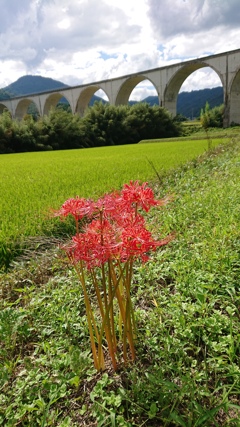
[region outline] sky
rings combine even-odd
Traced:
[[[36,75],[53,78],[71,86],[85,84],[121,76],[197,58],[240,48],[240,0],[0,0],[0,88],[3,88],[25,75]],[[189,91],[220,86],[220,81],[217,75],[207,67],[194,73],[183,83],[181,90]],[[131,94],[131,99],[141,100],[150,95],[156,95],[154,88],[146,81],[138,85]]]

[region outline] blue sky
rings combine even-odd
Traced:
[[[39,75],[59,80],[69,85],[89,83],[162,66],[194,58],[240,48],[240,9],[239,0],[20,0],[1,0],[0,29],[0,88],[4,87],[26,74]],[[208,69],[203,69],[191,75],[185,82],[181,90],[191,90],[221,85],[218,76]],[[145,83],[136,88],[131,98],[140,99],[154,93],[152,87]]]

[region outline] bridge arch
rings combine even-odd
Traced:
[[[216,68],[204,62],[197,61],[185,65],[178,69],[174,75],[170,79],[165,89],[163,97],[163,105],[174,117],[176,114],[176,108],[177,98],[181,87],[185,80],[194,72],[202,68],[208,67],[214,70],[220,79],[224,88],[224,84],[222,76]]]
[[[81,116],[83,116],[94,94],[100,90],[104,91],[104,92],[108,98],[109,99],[108,95],[105,90],[100,86],[102,85],[91,85],[82,90],[77,100],[75,112],[79,114]]]
[[[65,98],[69,104],[69,105],[71,109],[71,105],[66,95],[67,94],[63,94],[60,92],[56,92],[51,94],[46,98],[44,105],[43,111],[43,115],[48,115],[49,112],[51,108],[55,108],[59,102],[62,98]]]
[[[231,119],[231,123],[229,124],[233,123],[240,124],[240,68],[239,68],[234,77],[230,85],[230,104],[229,102],[230,108],[230,113],[229,115]]]
[[[39,114],[39,111],[36,104],[34,103],[32,99],[28,98],[23,98],[25,99],[20,100],[17,105],[15,111],[15,118],[19,120],[23,119],[23,117],[27,114],[29,106],[32,104],[34,104],[34,106],[38,112]]]
[[[134,88],[140,83],[145,80],[147,80],[153,85],[156,90],[159,99],[159,92],[154,82],[148,77],[144,75],[138,74],[140,75],[136,75],[132,76],[125,81],[121,86],[116,96],[115,105],[126,105],[128,102],[131,94]],[[160,99],[159,102],[160,104]]]
[[[129,98],[129,103],[134,102],[149,102],[151,97],[152,97],[156,98],[156,102],[154,98],[154,103],[158,105],[159,107],[159,101],[160,97],[156,88],[149,78],[144,80],[135,86],[132,91]]]

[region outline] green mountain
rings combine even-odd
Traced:
[[[19,78],[18,80],[2,89],[6,92],[10,94],[11,97],[26,95],[43,92],[49,91],[62,88],[67,88],[69,86],[59,81],[49,78],[39,76],[27,75]]]
[[[177,113],[189,118],[194,118],[200,116],[201,109],[205,107],[207,101],[211,108],[221,105],[223,102],[223,87],[215,87],[217,88],[199,90],[188,92],[182,92],[178,95],[177,104]],[[0,100],[8,99],[13,97],[49,91],[69,87],[69,86],[59,81],[49,78],[38,76],[27,75],[20,78],[15,82],[4,88],[0,89]],[[150,96],[141,101],[152,105],[158,105],[158,96]],[[96,101],[101,101],[105,103],[106,101],[99,97],[94,95],[90,102],[90,106]],[[138,101],[130,101],[130,106]]]
[[[11,97],[11,95],[6,91],[4,90],[6,89],[0,89],[0,100],[10,99]]]

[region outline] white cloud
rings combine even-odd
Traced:
[[[240,15],[239,0],[173,0],[169,6],[169,0],[149,0],[150,9],[149,10],[149,16],[152,24],[157,35],[168,39],[178,35],[184,34],[193,36],[205,32],[205,36],[207,37],[207,31],[214,32],[215,29],[221,26],[224,28],[238,28],[239,26]]]
[[[89,0],[9,0],[1,0],[0,29],[0,87],[4,87],[26,74],[40,75],[58,80],[70,85],[83,84],[115,77],[162,66],[188,59],[239,48],[240,32],[239,24],[240,20],[239,0],[170,0]],[[213,87],[220,84],[218,76],[208,69],[202,69],[189,77],[180,90],[193,90],[194,88]],[[137,99],[155,94],[152,86],[147,82],[142,82],[135,90],[133,94]]]
[[[180,91],[187,91],[198,90],[206,88],[211,88],[219,86],[223,85],[222,84],[220,78],[217,76],[215,72],[208,67],[207,66],[206,71],[204,68],[191,74],[185,81],[180,89]]]
[[[18,78],[23,75],[27,74],[27,69],[25,65],[22,61],[12,60],[7,60],[2,62],[1,61],[0,72],[0,79],[3,83],[2,87],[6,86],[10,83],[14,82],[16,78]],[[10,81],[9,80],[8,75],[9,77],[9,70],[11,70],[11,77],[14,77],[14,79]]]

